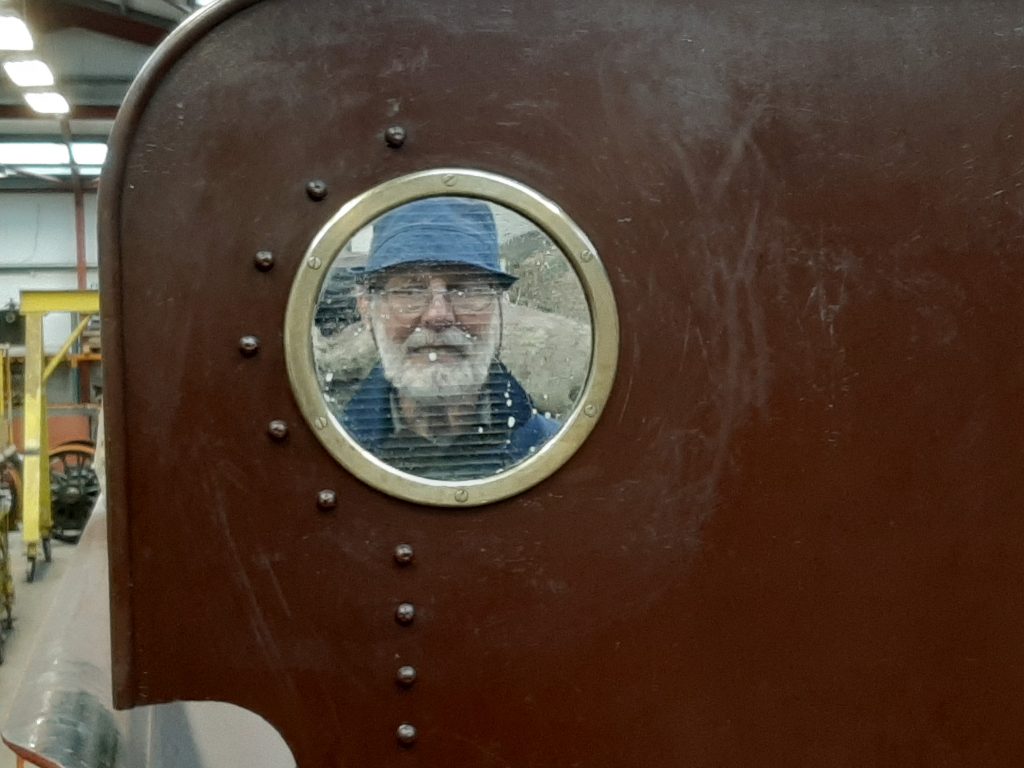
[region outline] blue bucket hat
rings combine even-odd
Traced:
[[[481,200],[453,197],[435,197],[417,200],[394,209],[375,221],[368,260],[363,274],[372,276],[400,266],[416,264],[437,265],[464,265],[487,273],[504,286],[510,286],[517,278],[504,272],[500,267],[496,227],[490,208]]]

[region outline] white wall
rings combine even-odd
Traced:
[[[0,192],[0,307],[12,300],[18,303],[21,290],[67,290],[77,288],[77,255],[74,196],[70,193],[44,192],[32,193]],[[96,227],[97,215],[97,196],[94,191],[85,194],[86,256],[89,267],[87,275],[88,288],[98,288]],[[45,345],[47,352],[56,352],[72,330],[72,318],[65,313],[47,316],[44,326]]]

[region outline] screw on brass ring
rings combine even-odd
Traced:
[[[317,202],[324,200],[327,196],[328,190],[326,183],[321,180],[312,180],[306,184],[306,192],[310,199]]]
[[[329,511],[335,509],[337,506],[337,495],[335,491],[328,489],[319,491],[317,499],[317,505],[320,510],[325,511]]]
[[[396,680],[399,685],[407,688],[411,687],[415,684],[417,677],[417,671],[413,666],[405,665],[399,668],[396,673]]]
[[[398,623],[404,625],[408,625],[412,623],[415,617],[416,611],[414,606],[410,603],[401,603],[396,609],[395,614],[395,618]]]
[[[279,441],[285,439],[288,434],[288,426],[286,422],[279,419],[275,419],[268,424],[268,434],[275,440]]]
[[[414,559],[414,550],[409,544],[400,544],[395,547],[394,554],[394,559],[401,565],[408,565],[412,563]]]
[[[265,272],[271,270],[274,265],[274,257],[272,252],[263,250],[257,252],[254,258],[255,267],[259,270]]]
[[[239,342],[239,348],[243,356],[248,357],[256,355],[260,347],[260,342],[259,338],[253,335],[246,335],[241,338]]]

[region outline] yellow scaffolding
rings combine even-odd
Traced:
[[[91,319],[99,310],[99,296],[97,291],[21,291],[20,313],[25,317],[24,408],[24,443],[22,516],[24,541],[29,562],[29,579],[33,577],[41,543],[48,560],[52,520],[47,419],[46,381],[64,359]],[[78,313],[83,316],[77,327],[48,365],[45,358],[43,320],[48,313]]]
[[[12,613],[15,594],[14,582],[11,569],[8,534],[11,518],[14,513],[13,489],[7,489],[6,493],[0,493],[0,611],[0,661],[2,663],[4,634],[12,628],[13,617]],[[0,471],[6,461],[14,452],[12,412],[13,394],[9,345],[0,345]]]

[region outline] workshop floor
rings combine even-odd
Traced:
[[[6,721],[35,646],[40,641],[39,632],[50,610],[61,610],[53,604],[68,563],[75,553],[75,546],[56,541],[52,541],[52,560],[49,564],[41,561],[37,564],[35,579],[32,583],[25,582],[27,563],[20,533],[14,531],[9,538],[13,573],[15,582],[14,629],[7,634],[4,644],[5,660],[0,667],[0,732]],[[17,768],[17,757],[0,742],[0,768]]]

